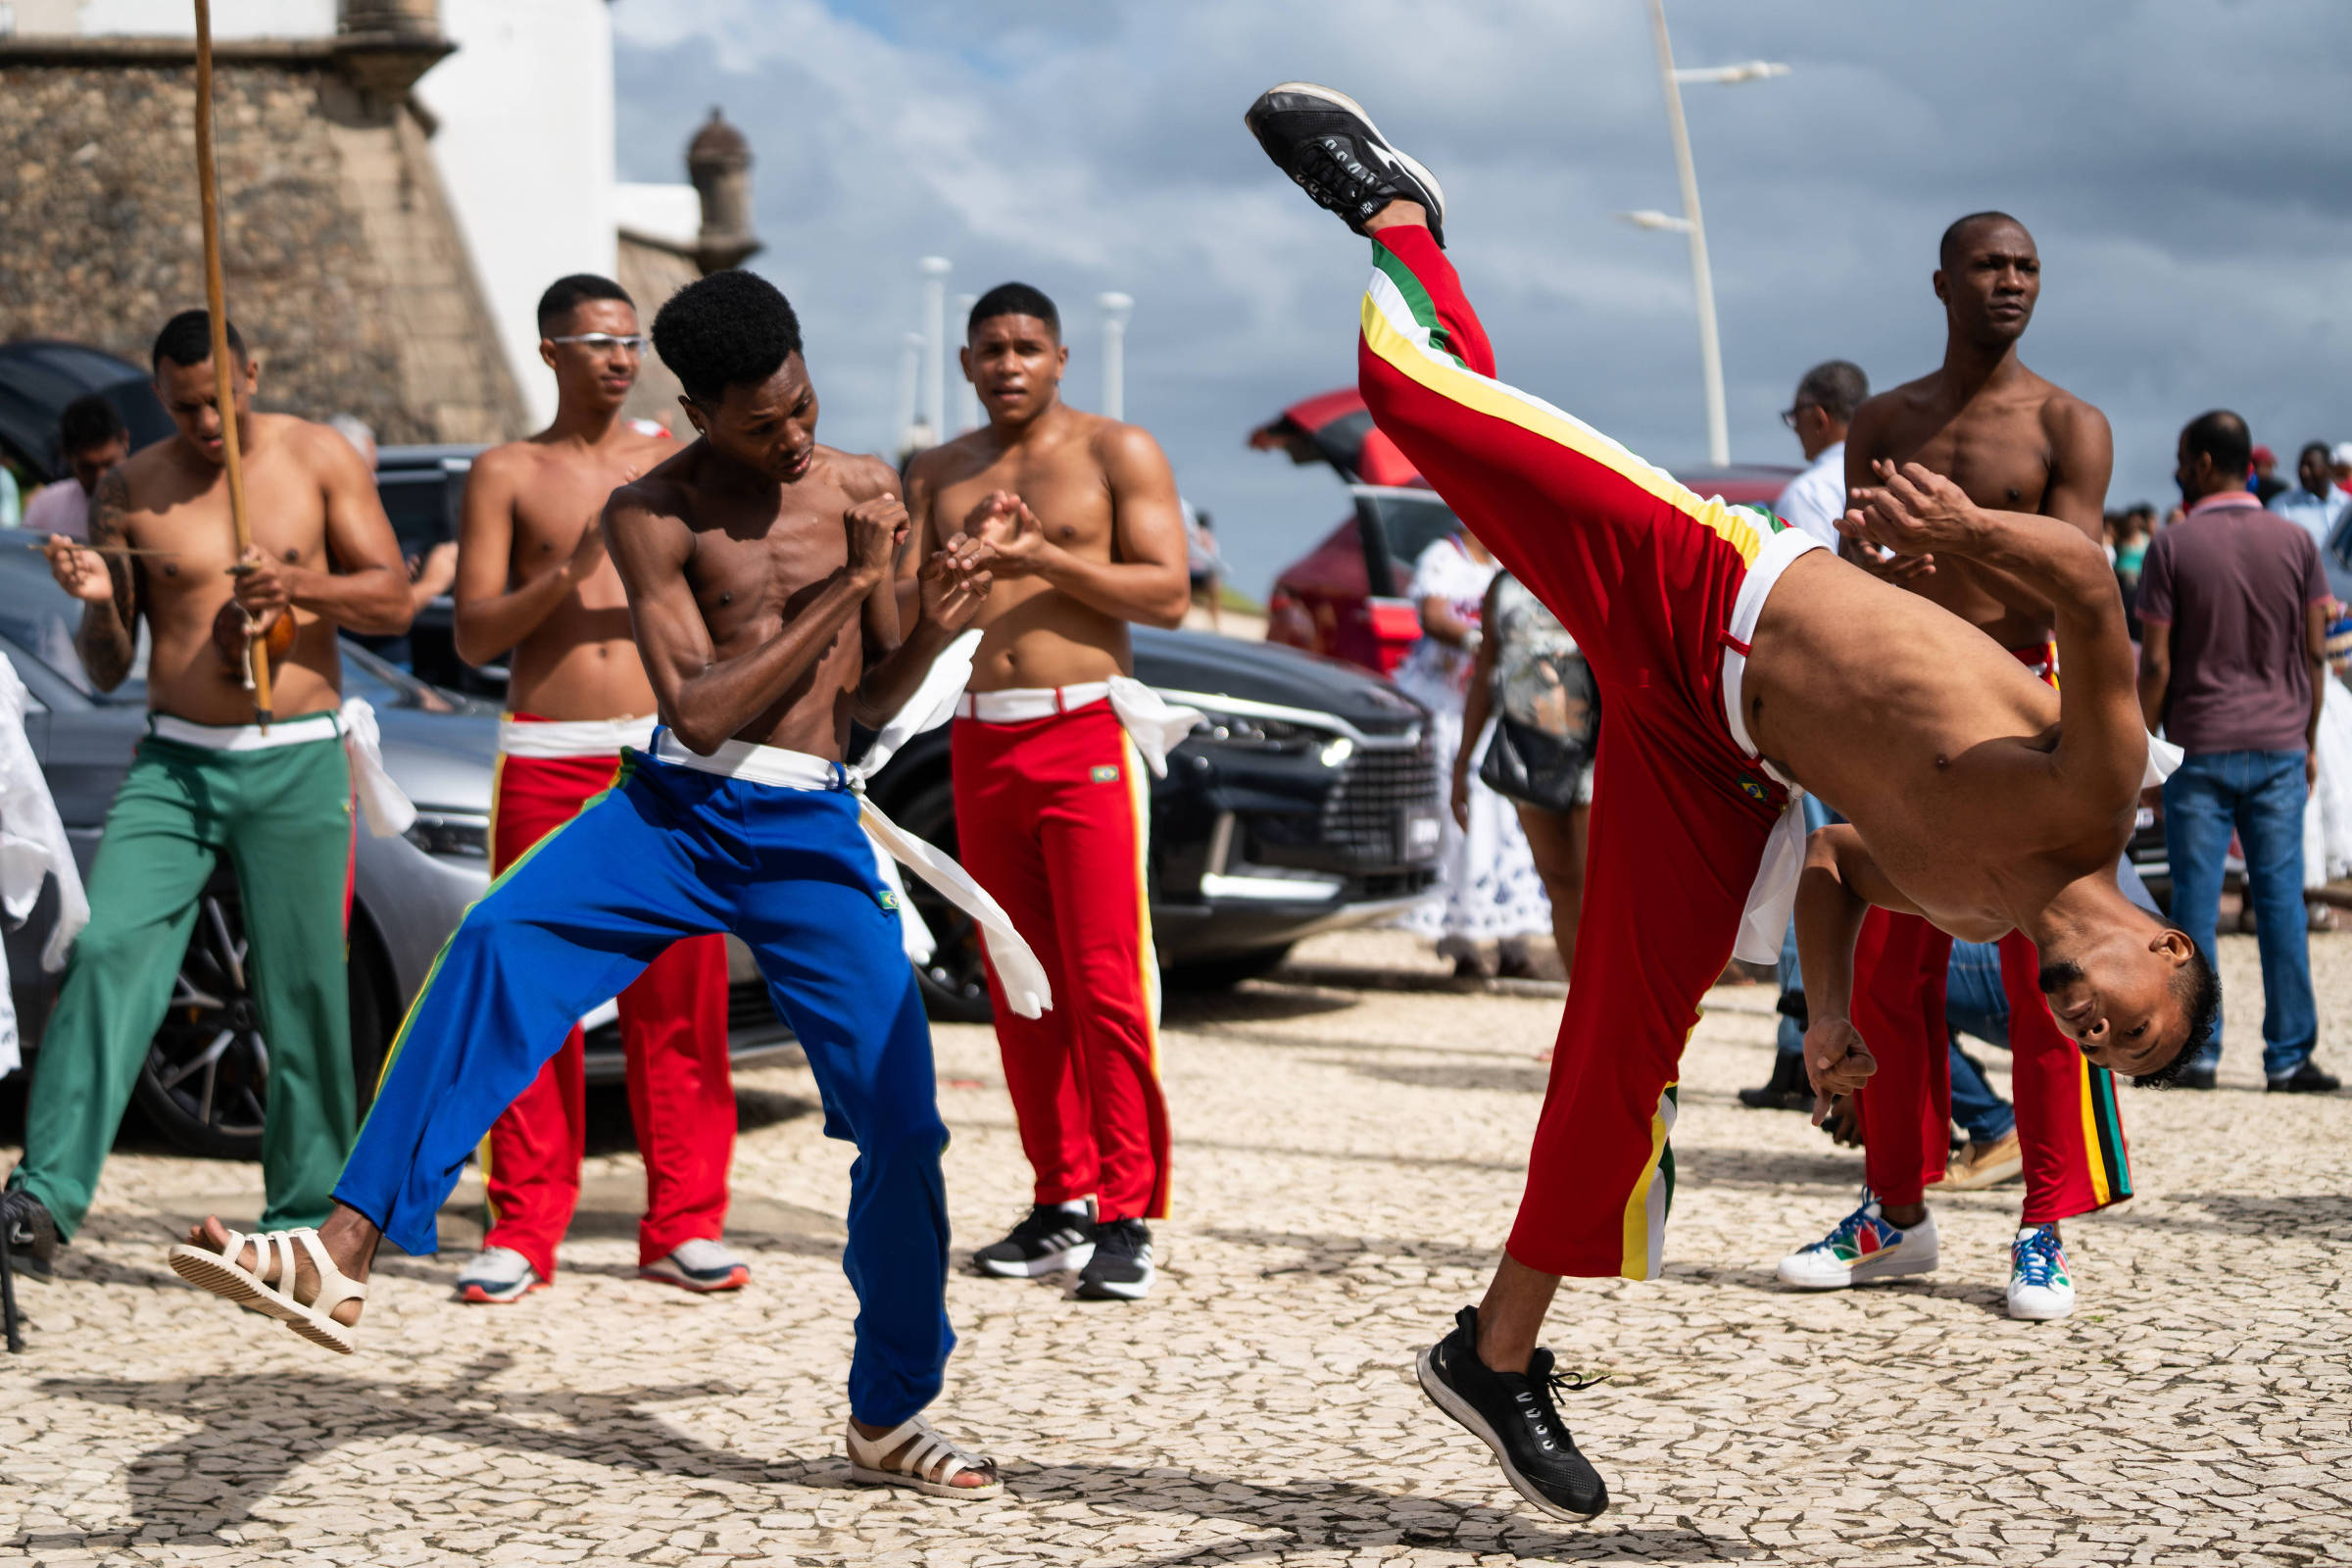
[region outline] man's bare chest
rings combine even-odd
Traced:
[[[1915,462],[1958,485],[1979,506],[1993,510],[2038,513],[2050,480],[2054,459],[2035,405],[1986,411],[1969,410],[1952,418],[1906,437],[1906,431],[1891,432],[1884,455],[1898,464]]]
[[[943,540],[962,527],[973,509],[999,490],[1018,495],[1037,517],[1049,542],[1062,549],[1091,557],[1107,558],[1114,535],[1115,513],[1107,484],[1100,469],[1090,464],[1059,462],[1049,464],[1002,464],[943,490],[934,512]]]

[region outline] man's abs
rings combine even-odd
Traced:
[[[632,637],[626,606],[591,609],[572,598],[554,611],[510,656],[509,710],[563,720],[633,717],[655,712],[656,698]]]
[[[1130,671],[1132,661],[1127,622],[1099,612],[1043,583],[1016,581],[997,585],[980,621],[984,635],[968,689],[977,692],[1062,686],[1102,681]]]

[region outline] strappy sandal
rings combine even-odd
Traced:
[[[357,1346],[352,1328],[334,1320],[331,1313],[347,1300],[366,1300],[368,1287],[345,1276],[319,1242],[317,1230],[308,1227],[250,1235],[230,1230],[220,1252],[189,1243],[174,1244],[167,1257],[172,1270],[189,1283],[240,1305],[246,1305],[283,1323],[301,1338],[339,1353],[351,1354]],[[298,1301],[292,1294],[297,1276],[294,1247],[300,1243],[318,1278],[318,1294],[309,1302]],[[236,1260],[249,1245],[254,1249],[257,1267],[249,1270]],[[276,1258],[275,1285],[269,1279],[273,1251]]]
[[[918,1414],[879,1438],[864,1438],[852,1422],[845,1431],[854,1483],[909,1487],[925,1494],[960,1500],[976,1500],[1000,1495],[1004,1486],[996,1478],[977,1486],[956,1486],[953,1481],[963,1473],[991,1470],[990,1460],[943,1437]],[[906,1451],[886,1469],[884,1461],[904,1446]],[[936,1480],[930,1478],[935,1463],[938,1467]]]

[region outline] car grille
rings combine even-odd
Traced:
[[[1322,846],[1360,865],[1386,869],[1409,863],[1403,831],[1408,808],[1433,813],[1441,808],[1433,745],[1427,733],[1410,749],[1359,750],[1344,766],[1341,776],[1325,799],[1320,823]],[[1435,847],[1409,858],[1423,860],[1433,858]]]

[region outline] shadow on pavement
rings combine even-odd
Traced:
[[[646,1406],[742,1394],[736,1385],[712,1382],[651,1387],[616,1393],[538,1392],[492,1386],[514,1360],[504,1353],[482,1356],[439,1387],[296,1373],[247,1380],[46,1378],[41,1393],[198,1422],[199,1428],[133,1460],[123,1481],[132,1518],[102,1531],[26,1530],[0,1545],[8,1551],[108,1550],[144,1533],[151,1544],[242,1527],[300,1465],[346,1445],[422,1436],[577,1463],[753,1488],[848,1486],[845,1459],[768,1461],[710,1446],[678,1431]],[[1531,1514],[1336,1482],[1301,1481],[1269,1486],[1191,1471],[1106,1465],[1008,1466],[1004,1476],[1009,1493],[1031,1504],[1078,1502],[1135,1512],[1223,1520],[1271,1535],[1258,1541],[1226,1540],[1163,1557],[1135,1559],[1161,1568],[1193,1561],[1242,1561],[1304,1549],[1409,1545],[1561,1559],[1637,1556],[1645,1561],[1713,1561],[1753,1554],[1743,1546],[1682,1529],[1551,1527]],[[272,1434],[267,1446],[245,1441],[258,1429]]]
[[[1162,1027],[1185,1028],[1231,1022],[1272,1021],[1319,1015],[1348,1010],[1360,1004],[1360,999],[1272,983],[1257,983],[1231,991],[1168,991],[1163,998]]]

